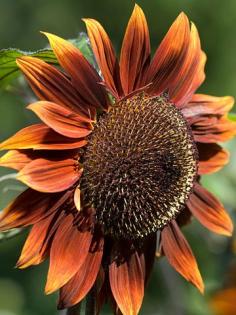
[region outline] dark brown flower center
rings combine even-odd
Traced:
[[[96,221],[102,225],[105,233],[117,238],[134,239],[143,237],[161,228],[178,215],[183,208],[192,188],[197,172],[197,155],[192,135],[183,116],[175,106],[169,103],[165,97],[150,97],[140,94],[115,104],[107,114],[100,118],[89,141],[84,157],[84,173],[81,185],[87,202],[91,203],[96,210]]]

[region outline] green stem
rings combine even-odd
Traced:
[[[96,292],[97,294],[96,289],[96,282],[88,294],[86,298],[85,315],[96,315]]]
[[[66,315],[79,315],[81,314],[80,310],[81,312],[81,303],[78,304],[72,307],[68,308],[67,313],[66,311]]]

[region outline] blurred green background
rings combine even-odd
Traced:
[[[74,38],[82,31],[86,30],[81,20],[82,17],[92,17],[99,20],[104,26],[111,37],[117,50],[120,46],[127,21],[133,9],[134,1],[126,0],[99,0],[0,0],[0,48],[16,47],[25,50],[34,50],[45,47],[47,43],[44,37],[39,34],[40,30],[54,33],[66,38]],[[236,0],[141,0],[137,3],[143,7],[149,23],[153,51],[173,21],[180,12],[184,11],[197,26],[201,37],[202,46],[208,57],[206,69],[207,79],[199,91],[219,96],[224,95],[236,95]],[[209,307],[209,302],[218,290],[227,285],[227,275],[234,265],[233,240],[214,235],[200,226],[196,221],[184,229],[198,261],[206,286],[206,293],[203,297],[191,285],[187,283],[166,264],[165,258],[157,263],[147,290],[141,314],[159,315],[202,315],[213,314]],[[0,246],[0,315],[51,315],[58,314],[55,307],[57,296],[53,295],[48,297],[44,296],[43,290],[46,277],[47,264],[21,271],[14,268],[26,235],[25,233],[6,241],[1,241]],[[236,142],[232,141],[226,145],[231,152],[231,163],[218,173],[204,178],[205,185],[220,198],[235,220],[236,200]],[[24,101],[18,96],[6,91],[0,91],[0,140],[4,139],[22,127],[30,124],[33,116],[25,110]],[[0,182],[1,199],[0,206],[2,209],[22,188],[12,180]],[[0,172],[1,176],[10,172],[5,169]]]

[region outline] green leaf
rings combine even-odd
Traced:
[[[11,49],[6,49],[0,50],[0,88],[4,88],[6,86],[11,83],[12,80],[20,76],[21,73],[16,63],[16,59],[23,56],[32,56],[40,59],[46,62],[51,64],[58,65],[58,62],[52,50],[50,49],[45,49],[39,50],[35,52],[28,52],[17,49],[9,48]],[[96,68],[96,63],[93,54],[87,35],[84,33],[80,33],[78,38],[69,40],[77,47],[81,50],[82,53],[89,62]]]
[[[233,112],[228,114],[228,119],[232,121],[236,122],[236,113]]]

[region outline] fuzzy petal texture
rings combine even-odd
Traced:
[[[92,115],[94,119],[94,108],[88,104],[80,97],[68,78],[64,74],[54,67],[39,59],[33,57],[25,56],[16,60],[17,64],[26,77],[30,85],[34,92],[39,98],[39,99],[54,102],[63,106],[74,110],[83,117],[84,120],[89,121]]]
[[[28,109],[32,110],[43,122],[55,131],[60,134],[67,137],[74,138],[81,138],[85,137],[91,133],[90,127],[81,120],[80,116],[75,113],[69,109],[51,102],[42,101],[38,102],[28,105]]]
[[[78,181],[81,176],[83,170],[79,168],[76,161],[70,158],[62,160],[58,159],[50,160],[43,158],[37,159],[26,165],[17,175],[17,179],[24,183],[28,186],[36,190],[43,192],[48,192],[50,193],[63,191],[69,188]]]
[[[54,52],[58,60],[61,65],[67,72],[70,76],[72,80],[73,85],[77,90],[82,99],[84,99],[88,104],[93,106],[97,108],[101,108],[107,110],[109,106],[109,102],[104,89],[99,83],[101,79],[94,68],[90,64],[78,49],[73,45],[67,41],[55,35],[47,33],[44,33],[47,37]]]
[[[86,258],[84,262],[80,268],[74,276],[66,285],[61,288],[60,293],[60,297],[58,307],[60,309],[67,308],[80,302],[86,295],[89,291],[93,285],[97,277],[101,264],[103,253],[103,249],[104,241],[102,237],[101,239],[95,241]]]
[[[73,149],[81,147],[87,144],[87,141],[83,139],[72,139],[61,135],[57,133],[45,124],[36,124],[24,128],[19,131],[14,135],[1,143],[0,146],[0,150],[19,149],[24,149],[47,150],[58,150]]]
[[[212,194],[204,188],[199,184],[195,184],[194,188],[194,192],[190,196],[187,205],[189,209],[192,213],[200,222],[203,225],[210,230],[216,233],[228,236],[231,236],[233,231],[233,224],[229,216],[225,210],[221,202]]]
[[[141,307],[144,295],[145,272],[143,269],[143,257],[140,257],[138,253],[134,252],[130,257],[121,262],[113,261],[109,267],[109,276],[111,289],[116,302],[123,315],[137,315]]]
[[[144,84],[143,80],[145,71],[149,65],[150,61],[150,47],[149,32],[147,22],[144,14],[141,8],[136,4],[128,24],[124,38],[121,51],[120,60],[120,74],[122,86],[125,94],[126,95],[139,88]]]
[[[163,229],[161,233],[161,239],[163,251],[169,262],[172,267],[183,276],[186,280],[190,282],[198,288],[201,293],[205,292],[204,291],[204,285],[197,264],[196,260],[188,243],[177,224],[175,221],[173,221]]]
[[[76,273],[83,264],[88,254],[89,249],[92,239],[92,234],[88,231],[80,232],[77,227],[73,225],[73,215],[69,215],[63,220],[63,224],[60,225],[53,240],[53,241],[50,253],[50,264],[48,273],[47,282],[45,290],[46,294],[49,294],[55,291],[67,283]]]
[[[85,23],[87,28],[88,34],[92,47],[95,56],[99,67],[100,68],[106,85],[113,95],[117,98],[123,94],[121,85],[120,81],[119,68],[119,64],[112,44],[107,34],[104,29],[99,22],[93,19],[82,19]]]
[[[214,143],[197,143],[197,147],[199,155],[199,161],[198,174],[201,175],[213,173],[218,171],[223,167],[229,162],[229,152],[218,145]]]

